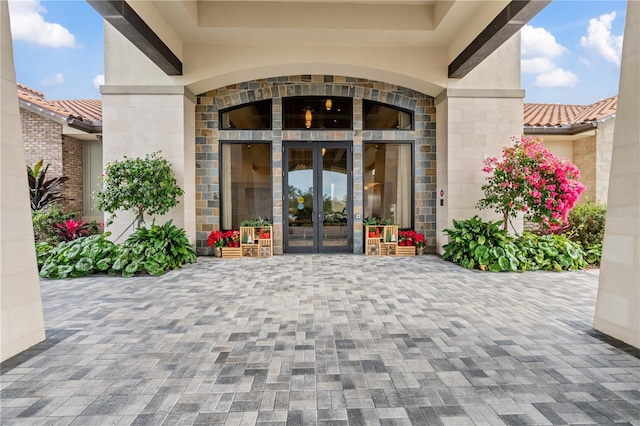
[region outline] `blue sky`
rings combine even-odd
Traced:
[[[555,0],[523,29],[522,36],[523,43],[522,86],[526,91],[525,102],[587,104],[616,94],[618,88],[620,48],[624,24],[626,1],[587,1]],[[98,86],[104,77],[103,40],[102,18],[84,1],[10,0],[16,69],[18,82],[43,92],[48,99],[91,99],[100,97]]]

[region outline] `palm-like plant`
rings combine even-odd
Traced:
[[[63,176],[46,180],[46,174],[50,164],[48,164],[43,168],[43,160],[41,160],[32,167],[27,165],[27,171],[29,183],[31,206],[32,211],[37,211],[41,210],[51,203],[64,199],[62,192],[62,184],[71,178]]]

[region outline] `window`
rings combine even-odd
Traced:
[[[412,130],[412,114],[407,111],[387,105],[365,100],[363,103],[364,129],[381,130]]]
[[[272,105],[271,100],[266,100],[243,105],[238,107],[220,111],[220,129],[231,129],[258,130],[271,129],[272,115]]]
[[[351,98],[329,97],[291,97],[283,99],[283,107],[284,129],[352,129],[353,103]]]
[[[365,144],[364,197],[365,217],[389,218],[401,228],[412,228],[412,144],[402,144],[380,143],[373,142]]]
[[[272,218],[271,157],[271,145],[267,143],[222,143],[221,148],[221,229],[238,229],[242,220],[257,218]]]

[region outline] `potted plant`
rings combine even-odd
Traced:
[[[240,238],[239,231],[237,230],[229,230],[224,233],[224,238],[226,243],[226,247],[231,247],[236,248],[240,247]]]
[[[222,248],[225,243],[225,239],[223,231],[216,230],[211,232],[208,237],[208,245],[214,249],[214,257],[221,257],[222,253]]]
[[[426,247],[427,241],[427,240],[424,235],[420,234],[421,233],[414,232],[413,238],[414,244],[416,248],[416,254],[419,255],[423,255],[424,253],[424,248]]]

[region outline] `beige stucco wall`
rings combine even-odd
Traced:
[[[156,218],[156,223],[163,223],[171,218],[176,226],[184,228],[191,241],[195,240],[195,97],[180,88],[165,89],[173,93],[151,93],[103,94],[103,161],[106,165],[109,161],[120,160],[123,156],[140,157],[161,150],[161,155],[171,163],[179,185],[186,191],[180,199],[180,204],[174,208],[165,216]],[[132,222],[134,218],[132,213],[122,212],[107,230],[112,232],[114,237],[119,236]],[[153,217],[144,218],[150,223]],[[106,212],[105,220],[109,219]]]
[[[596,178],[595,201],[600,202],[607,202],[612,153],[615,125],[615,119],[612,118],[599,122],[596,132],[597,145],[596,148],[596,161],[595,170]]]
[[[43,312],[37,266],[36,261],[25,170],[25,158],[17,94],[12,43],[7,2],[1,1],[0,6],[0,124],[0,296],[0,361],[3,361],[45,339]]]
[[[601,331],[636,347],[640,348],[640,164],[640,101],[637,95],[640,91],[640,79],[637,71],[640,67],[640,2],[630,1],[627,5],[627,9],[617,112],[616,118],[607,206],[607,217],[596,309],[593,326]]]
[[[437,185],[438,189],[437,220],[438,250],[442,254],[442,245],[448,241],[443,229],[452,227],[452,220],[468,219],[477,214],[485,220],[502,220],[501,216],[489,210],[479,210],[474,207],[483,196],[481,187],[486,181],[487,175],[481,170],[483,166],[482,160],[486,157],[499,157],[503,147],[511,144],[510,136],[519,134],[522,130],[522,97],[509,92],[494,91],[492,97],[441,97],[436,100],[437,118],[436,146],[437,158]],[[522,230],[522,219],[516,219],[511,221],[518,232]]]
[[[587,137],[576,140],[571,143],[574,158],[566,157],[576,165],[580,171],[580,181],[586,187],[578,202],[583,202],[588,201],[592,202],[596,201],[596,191],[597,187],[596,166],[597,140],[596,136],[587,136]],[[554,152],[557,157],[559,155]]]
[[[184,71],[182,76],[171,77],[166,75],[107,22],[105,30],[105,82],[107,86],[185,85],[195,94],[244,81],[287,75],[312,74],[340,75],[364,78],[377,81],[382,81],[409,88],[436,97],[444,88],[467,89],[520,89],[519,58],[520,41],[519,34],[515,35],[463,79],[448,79],[447,72],[449,61],[446,48],[435,48],[408,46],[311,45],[297,48],[284,44],[187,44],[183,45],[184,57]]]

